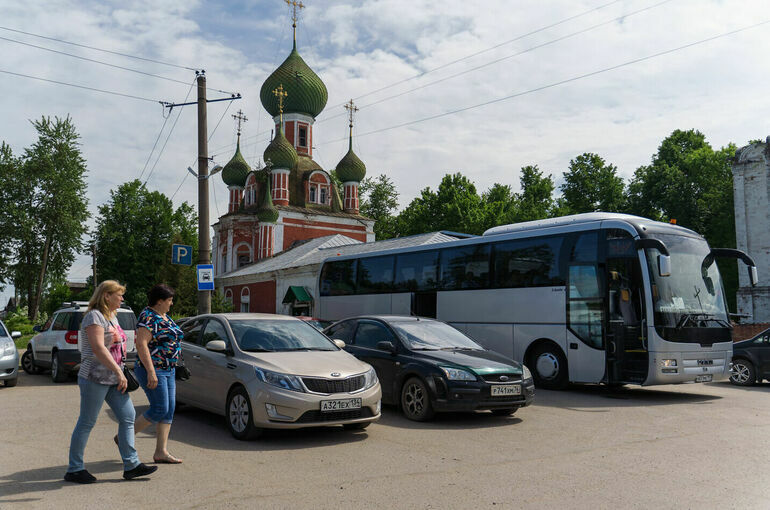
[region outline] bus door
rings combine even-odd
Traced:
[[[606,360],[604,342],[605,325],[604,314],[606,300],[602,291],[604,277],[602,267],[599,263],[599,231],[595,230],[578,234],[566,241],[569,252],[567,262],[567,356],[570,382],[598,383],[604,379],[606,370]]]
[[[630,234],[622,230],[604,230],[606,252],[605,257],[606,306],[605,315],[607,319],[606,336],[607,366],[607,383],[642,383],[647,379],[648,365],[648,356],[644,325],[643,294],[643,281],[638,254],[633,239]]]

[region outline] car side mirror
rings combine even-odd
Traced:
[[[36,332],[41,332],[41,326],[37,325],[36,325],[34,326],[33,327],[33,331]]]
[[[658,255],[658,265],[659,275],[662,277],[666,277],[670,276],[671,272],[671,260],[669,255],[665,255],[661,254],[662,255]]]
[[[389,352],[392,354],[396,354],[396,349],[393,343],[389,341],[379,341],[376,346],[378,350]]]
[[[226,343],[222,340],[210,340],[204,347],[209,351],[223,353],[227,353],[227,348]]]
[[[21,337],[22,335],[20,331],[12,331],[11,336],[12,339],[16,339]]]
[[[334,339],[333,342],[338,348],[343,349],[344,349],[346,345],[344,341],[339,339]]]

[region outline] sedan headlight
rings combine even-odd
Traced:
[[[378,381],[378,379],[374,368],[370,368],[364,375],[365,379],[364,388],[362,389],[368,389],[374,386]]]
[[[477,381],[476,376],[469,372],[465,370],[460,369],[451,367],[440,367],[445,374],[447,379],[451,380],[464,381]]]
[[[262,369],[255,367],[255,369],[257,376],[261,381],[274,386],[288,390],[300,392],[305,392],[304,387],[299,377],[292,375],[280,373]]]
[[[4,357],[13,355],[17,351],[13,340],[9,339],[4,339],[0,341],[0,356]]]
[[[532,379],[532,375],[529,369],[524,365],[522,365],[523,371],[523,377],[522,375],[523,380],[530,380]]]

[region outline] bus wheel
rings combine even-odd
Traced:
[[[533,353],[531,358],[533,362],[530,366],[534,367],[533,376],[536,386],[546,389],[553,389],[557,390],[564,389],[568,383],[568,379],[567,362],[561,350],[554,344],[545,343],[538,346]]]

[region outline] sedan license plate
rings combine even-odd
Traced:
[[[491,396],[516,396],[521,394],[521,385],[516,384],[514,385],[497,385],[491,386]]]
[[[360,409],[362,406],[362,398],[353,398],[351,399],[329,400],[321,401],[321,411],[326,412],[343,411],[347,410]]]
[[[711,382],[713,378],[713,374],[710,374],[706,375],[702,375],[696,376],[695,381],[696,382]]]

